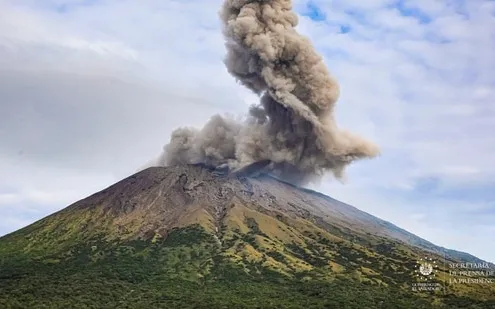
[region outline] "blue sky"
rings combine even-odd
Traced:
[[[224,49],[217,13],[222,1],[145,1],[5,0],[0,3],[0,203],[0,235],[15,230],[94,192],[135,171],[159,153],[173,128],[186,125],[201,126],[214,113],[242,114],[257,98],[239,85],[228,75],[222,63]],[[495,167],[493,163],[495,151],[495,73],[495,1],[367,0],[296,0],[293,5],[300,16],[299,30],[311,39],[340,85],[342,93],[335,111],[340,128],[356,132],[378,143],[383,153],[377,159],[360,162],[349,168],[344,185],[327,176],[312,187],[398,225],[439,245],[468,252],[495,262]]]

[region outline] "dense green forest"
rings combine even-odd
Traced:
[[[317,267],[310,271],[297,271],[290,277],[263,266],[261,262],[245,260],[235,263],[224,255],[224,251],[215,238],[198,226],[173,230],[164,241],[134,241],[119,243],[109,243],[95,239],[86,245],[76,245],[62,255],[46,256],[42,258],[7,250],[1,251],[0,296],[0,308],[221,308],[336,308],[340,309],[369,308],[495,308],[495,302],[486,302],[443,294],[413,293],[400,282],[401,277],[392,278],[390,284],[378,284],[373,281],[363,281],[352,268],[325,279],[321,276],[322,269]],[[302,248],[292,245],[285,250],[307,252]],[[273,252],[272,256],[280,259],[284,257]],[[10,239],[6,236],[1,243],[5,244]],[[309,261],[318,265],[317,260]],[[347,251],[342,257],[352,253]],[[255,224],[251,222],[255,231]]]

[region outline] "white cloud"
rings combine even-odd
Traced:
[[[17,195],[19,194],[7,193],[0,193],[0,205],[7,205],[15,203],[21,200],[21,196]]]

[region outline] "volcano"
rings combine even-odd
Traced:
[[[183,165],[171,167],[155,167],[144,170],[29,226],[0,238],[0,308],[9,308],[495,308],[495,285],[484,282],[452,283],[449,265],[472,263],[494,266],[469,254],[441,248],[396,226],[322,194],[286,183],[263,173],[227,173],[202,165]],[[429,260],[433,271],[427,277],[418,272],[418,264]],[[417,289],[426,283],[432,288],[427,290]]]

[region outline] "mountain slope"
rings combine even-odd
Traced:
[[[427,256],[441,261],[440,248],[393,225],[319,193],[298,188],[265,175],[250,178],[223,174],[200,165],[147,169],[27,227],[0,239],[1,279],[0,288],[0,307],[21,307],[30,308],[45,305],[51,308],[64,307],[108,306],[206,308],[300,308],[309,306],[313,308],[407,308],[413,307],[463,308],[462,304],[492,309],[495,292],[492,285],[463,284],[459,285],[448,283],[448,269],[440,265],[434,281],[442,287],[439,291],[426,293],[411,292],[411,284],[419,281],[414,272],[418,260]],[[449,255],[446,262],[460,262],[459,256]],[[467,261],[476,261],[466,254]]]

